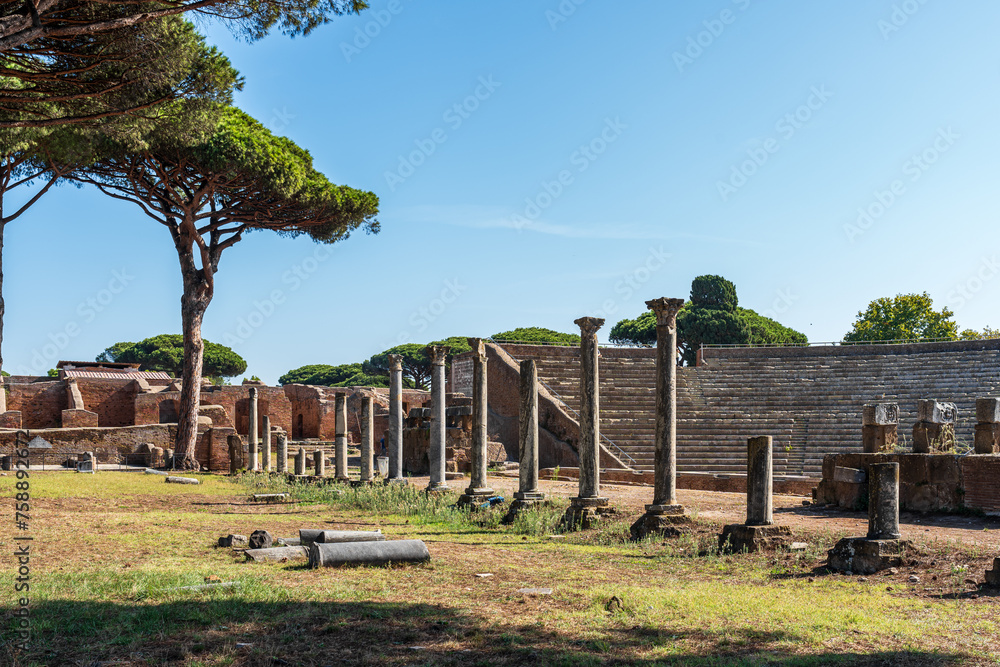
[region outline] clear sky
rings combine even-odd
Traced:
[[[424,342],[453,335],[488,335],[522,325],[574,331],[573,320],[584,315],[604,316],[603,341],[616,321],[641,313],[647,298],[688,296],[692,277],[713,272],[736,282],[741,303],[821,341],[839,340],[872,298],[928,290],[937,305],[953,308],[960,327],[998,326],[997,202],[1000,101],[1000,4],[983,0],[704,1],[698,2],[559,0],[475,1],[373,0],[371,10],[294,39],[278,35],[247,45],[216,23],[202,26],[248,80],[237,105],[312,152],[316,164],[332,181],[375,191],[381,199],[381,234],[360,234],[330,248],[256,232],[225,253],[203,331],[207,339],[230,345],[249,361],[248,372],[270,382],[300,364],[356,362],[399,342]],[[180,272],[168,232],[129,204],[63,185],[6,230],[4,369],[42,374],[60,359],[91,359],[111,343],[180,330]]]

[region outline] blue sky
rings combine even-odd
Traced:
[[[692,277],[713,272],[736,282],[741,304],[769,315],[819,341],[839,340],[869,300],[925,290],[964,327],[998,326],[997,204],[1000,98],[999,4],[983,0],[949,4],[940,0],[807,2],[746,0],[699,2],[556,0],[505,2],[373,0],[371,10],[294,39],[278,35],[247,45],[216,23],[202,26],[248,80],[237,105],[311,151],[316,164],[332,181],[375,191],[381,198],[381,234],[356,236],[329,248],[258,232],[225,253],[203,332],[208,339],[233,346],[265,382],[303,364],[357,362],[398,342],[424,342],[453,335],[488,335],[523,325],[574,331],[573,320],[586,314],[606,317],[602,341],[617,320],[642,313],[646,298],[688,295]],[[6,230],[4,369],[43,373],[60,359],[90,359],[113,342],[179,331],[180,273],[168,233],[133,206],[85,189],[61,186]]]

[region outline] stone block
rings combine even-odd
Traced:
[[[976,454],[995,454],[1000,453],[1000,424],[996,423],[980,423],[975,426],[974,445]]]
[[[677,537],[683,534],[691,523],[690,516],[683,513],[683,507],[678,505],[679,513],[660,513],[648,511],[630,526],[630,534],[633,541],[641,540],[648,536],[669,537]]]
[[[918,401],[917,410],[917,420],[921,422],[927,422],[935,424],[945,424],[957,422],[957,406],[953,403],[940,402],[933,399],[923,399]]]
[[[834,482],[857,484],[865,483],[867,479],[867,473],[863,470],[839,466],[834,468],[833,478]]]
[[[9,410],[0,414],[0,428],[13,429],[22,429],[22,412],[18,410]]]
[[[724,552],[739,553],[751,553],[777,549],[789,545],[792,539],[790,527],[773,525],[763,526],[752,526],[741,524],[725,525],[719,537],[719,550]]]
[[[460,406],[446,407],[446,417],[471,416],[473,412],[471,405],[464,405]]]
[[[230,535],[220,537],[218,541],[218,546],[222,547],[245,548],[248,544],[248,539],[246,536],[238,534],[228,534]]]
[[[864,453],[879,453],[892,451],[898,442],[897,424],[883,425],[866,425],[862,427],[862,445]]]
[[[987,570],[985,574],[985,583],[990,586],[996,588],[1000,588],[1000,558],[995,558],[992,570]]]
[[[992,423],[1000,423],[1000,398],[996,397],[989,397],[985,398],[980,398],[976,399],[976,412],[977,422],[981,424]]]
[[[863,426],[881,426],[898,424],[899,420],[899,408],[897,403],[875,403],[863,405],[862,420]]]
[[[832,570],[857,574],[872,574],[893,567],[898,567],[902,565],[905,554],[910,545],[909,541],[892,539],[880,540],[856,537],[841,539],[828,553],[828,567]]]
[[[926,453],[946,451],[954,447],[955,443],[954,423],[940,423],[921,421],[913,426],[913,453]]]

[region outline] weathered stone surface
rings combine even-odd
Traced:
[[[536,497],[530,497],[530,493],[526,497],[516,498],[509,504],[508,509],[501,521],[502,525],[510,525],[514,523],[518,515],[540,504],[545,504],[544,494],[539,492]]]
[[[905,554],[910,545],[909,541],[893,539],[878,540],[858,537],[841,539],[828,553],[828,567],[836,571],[860,574],[872,574],[893,567],[898,567],[902,565]]]
[[[976,413],[977,423],[984,424],[1000,423],[1000,397],[976,398]]]
[[[430,421],[429,478],[428,491],[434,491],[449,489],[446,479],[446,388],[445,361],[448,350],[448,346],[433,345],[427,347],[427,353],[432,362],[431,377],[431,414]]]
[[[641,540],[649,536],[670,537],[677,537],[685,533],[690,527],[691,522],[690,517],[686,514],[683,506],[676,504],[677,513],[656,513],[648,510],[635,521],[630,527],[630,536],[633,541]]]
[[[789,545],[793,539],[790,528],[786,526],[732,524],[724,526],[723,530],[719,537],[719,550],[734,553],[750,553],[777,549]]]
[[[942,451],[946,451],[954,447],[956,443],[954,425],[953,423],[936,423],[921,421],[914,424],[912,439],[914,453],[926,453]]]
[[[867,474],[865,470],[838,466],[834,468],[833,479],[834,482],[839,482],[855,484],[861,484],[867,482]]]
[[[987,570],[985,574],[985,581],[987,585],[997,588],[1000,588],[1000,558],[995,558],[992,570]]]
[[[396,540],[379,542],[329,543],[312,542],[309,548],[309,563],[312,568],[325,567],[358,566],[366,565],[382,566],[394,563],[420,563],[430,560],[430,554],[425,543],[420,540]]]
[[[304,447],[300,447],[295,457],[295,476],[305,476],[306,472],[306,454]]]
[[[219,538],[218,543],[218,547],[230,547],[237,548],[246,547],[248,544],[248,540],[247,536],[238,534],[231,534]]]
[[[269,493],[265,494],[253,494],[250,499],[255,502],[273,503],[282,502],[288,499],[288,493]]]
[[[862,422],[863,426],[877,426],[894,425],[899,423],[899,407],[897,403],[874,403],[870,404],[864,404],[862,412]]]
[[[164,481],[168,483],[185,484],[194,485],[201,484],[199,480],[194,478],[190,478],[175,476],[167,476]]]
[[[249,456],[247,469],[251,471],[257,471],[259,467],[258,426],[258,391],[256,387],[251,386],[248,390],[249,401],[248,412],[248,446]]]
[[[898,443],[898,427],[895,423],[888,425],[864,425],[862,428],[862,448],[865,453],[879,453],[892,451]]]
[[[587,498],[571,498],[570,504],[561,521],[562,526],[567,530],[578,530],[591,528],[604,518],[617,512],[614,508],[610,507],[608,498],[597,497]]]
[[[264,414],[262,418],[263,423],[262,430],[262,439],[260,443],[260,450],[262,455],[261,460],[261,467],[263,471],[270,472],[272,468],[271,433],[270,417]]]
[[[898,539],[900,535],[899,526],[899,463],[874,463],[869,468],[869,522],[868,539],[877,540]]]
[[[767,526],[773,524],[773,509],[772,490],[773,486],[772,457],[772,436],[760,436],[748,439],[747,480],[747,516],[746,525],[751,526]]]
[[[380,530],[368,531],[353,531],[318,529],[299,529],[299,539],[302,545],[307,545],[313,542],[328,543],[355,542],[378,541],[385,541],[385,537]]]
[[[917,401],[917,421],[939,424],[953,423],[957,421],[957,408],[954,403],[944,402],[940,402],[934,399],[925,399]]]
[[[273,544],[273,537],[267,530],[256,530],[249,535],[248,546],[251,549],[265,549],[270,548]]]
[[[325,477],[326,456],[324,451],[318,449],[313,452],[314,472],[316,477]]]
[[[283,432],[279,432],[276,436],[277,456],[276,469],[278,473],[287,473],[288,453],[288,443],[287,434]]]
[[[231,434],[227,438],[227,444],[229,452],[229,460],[230,466],[229,473],[235,475],[243,466],[243,445],[242,440],[239,435]]]
[[[538,398],[536,361],[526,360],[520,363],[520,394],[521,402],[519,416],[519,488],[513,497],[518,500],[539,500],[545,498],[538,488]]]
[[[974,439],[975,452],[978,454],[993,454],[1000,453],[1000,424],[996,423],[980,423],[975,426]]]
[[[247,549],[244,554],[247,561],[260,562],[284,562],[300,560],[306,560],[308,557],[308,548],[304,546],[279,546],[277,547]]]

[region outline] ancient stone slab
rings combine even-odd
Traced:
[[[265,549],[270,548],[273,544],[273,537],[267,530],[256,530],[249,536],[248,543],[248,547],[251,549]]]
[[[867,481],[867,474],[864,470],[839,466],[834,468],[833,481],[846,483],[859,484],[863,483]]]
[[[218,543],[218,547],[235,547],[233,548],[246,547],[248,544],[248,540],[247,536],[238,534],[231,534],[219,538]]]
[[[275,503],[283,502],[288,499],[288,493],[270,493],[268,494],[254,494],[250,497],[253,502]]]
[[[167,476],[164,481],[168,483],[185,484],[194,485],[201,484],[199,480],[194,478],[190,478],[175,476]]]
[[[995,454],[1000,453],[1000,424],[996,423],[980,423],[975,426],[974,439],[975,452],[978,454]]]
[[[284,562],[300,560],[306,560],[308,557],[308,548],[304,546],[278,546],[278,547],[247,549],[244,554],[247,561],[260,562]]]
[[[881,540],[856,537],[841,539],[828,553],[828,566],[835,571],[846,572],[852,572],[858,574],[872,574],[893,567],[900,567],[903,563],[903,559],[910,543],[904,540],[889,539]]]
[[[1000,397],[976,398],[976,414],[977,422],[981,424],[991,423],[1000,423]]]
[[[957,408],[954,403],[942,402],[932,399],[922,399],[917,402],[917,421],[939,424],[954,423],[957,419]]]
[[[899,407],[897,403],[871,403],[863,405],[862,414],[862,422],[863,426],[881,426],[898,424],[899,420]]]
[[[724,526],[723,530],[719,537],[719,551],[735,553],[751,553],[778,549],[791,544],[792,536],[790,528],[786,526],[732,524]]]

